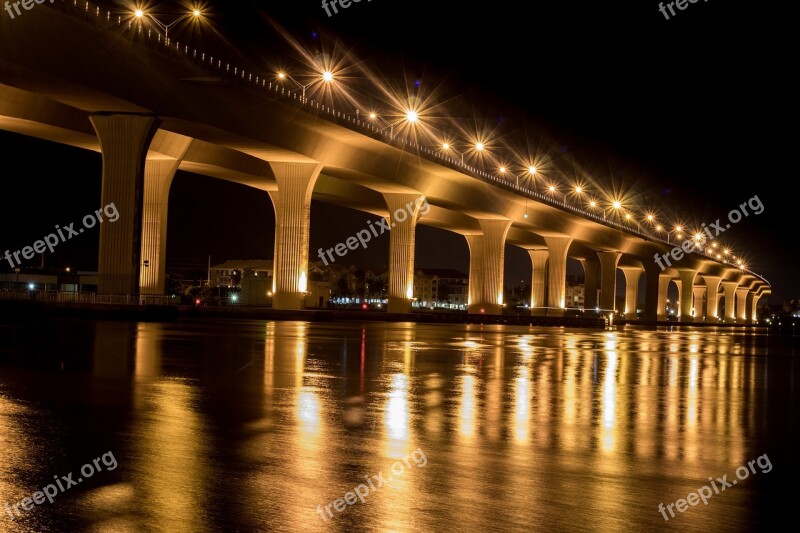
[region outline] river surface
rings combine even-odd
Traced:
[[[395,531],[399,532],[564,531],[743,531],[794,530],[798,478],[798,349],[790,340],[726,329],[607,331],[472,325],[417,325],[409,323],[318,323],[216,320],[145,323],[54,319],[37,322],[4,319],[0,334],[0,531],[193,531]]]

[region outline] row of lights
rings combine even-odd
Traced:
[[[306,84],[301,83],[284,71],[277,72],[277,77],[279,81],[289,80],[302,90],[302,98],[306,99],[306,90],[318,83],[331,84],[335,81],[335,74],[330,68],[320,71],[312,81]],[[167,36],[170,28],[187,17],[198,19],[204,15],[201,9],[195,8],[184,14],[170,24],[165,24],[157,19],[143,8],[136,8],[133,14],[138,19],[148,17],[158,24]],[[596,199],[590,199],[587,205],[590,210],[602,209],[604,218],[609,208],[615,212],[625,211],[624,221],[633,221],[634,217],[630,211],[626,211],[620,199],[610,199],[608,208],[601,207],[601,202]],[[661,224],[657,224],[655,216],[648,212],[643,219],[658,233],[667,232],[667,243],[673,232],[678,240],[683,239],[684,227],[680,224],[675,225],[672,231],[666,230]],[[742,259],[733,255],[729,249],[718,249],[717,243],[712,243],[706,251],[713,257],[719,260],[728,261],[729,255],[741,269],[747,268]],[[497,170],[502,177],[511,174],[516,178],[516,184],[518,188],[520,178],[527,177],[534,179],[537,174],[537,166],[531,163],[521,175],[513,174],[507,165],[501,165]],[[414,125],[420,122],[420,112],[413,108],[407,108],[402,115],[402,120],[409,124]],[[468,150],[480,154],[487,151],[487,142],[478,140],[468,146]],[[453,152],[459,154],[463,165],[465,153],[457,150],[452,143],[446,141],[440,144],[443,152],[449,153]],[[383,121],[391,130],[391,135],[394,136],[394,123],[389,122],[376,112],[368,112],[368,118],[372,121]],[[575,185],[568,193],[579,197],[586,192],[585,186]],[[696,243],[699,251],[705,236],[699,232],[695,232],[692,238]],[[547,186],[547,191],[552,194],[559,193],[559,187],[552,183]],[[564,193],[564,202],[566,205],[567,193]],[[526,205],[525,218],[529,218]]]

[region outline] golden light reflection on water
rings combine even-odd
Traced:
[[[107,524],[135,524],[139,529],[206,530],[207,510],[215,505],[209,487],[226,486],[243,501],[231,505],[241,530],[271,529],[275,525],[308,532],[324,527],[315,509],[341,496],[370,474],[390,474],[391,465],[421,447],[430,463],[395,477],[390,484],[336,517],[338,530],[351,530],[367,519],[376,530],[424,530],[447,529],[438,518],[457,508],[463,530],[518,530],[571,517],[598,530],[614,530],[623,518],[642,524],[658,517],[649,498],[650,480],[668,470],[674,478],[704,480],[752,458],[746,439],[766,408],[767,360],[754,357],[740,336],[690,332],[566,332],[518,328],[465,326],[461,328],[386,324],[335,325],[282,322],[255,327],[250,345],[257,360],[247,367],[234,360],[228,382],[217,374],[227,371],[229,337],[244,333],[208,334],[214,346],[201,354],[173,353],[181,337],[164,325],[137,325],[133,342],[117,344],[118,327],[101,328],[96,349],[127,344],[136,354],[123,351],[119,360],[97,361],[93,370],[98,381],[129,373],[131,412],[128,449],[130,483],[99,492],[85,502],[131,499],[130,514]],[[0,484],[0,494],[23,494],[25,487],[6,464],[26,461],[32,437],[20,418],[32,408],[0,389]],[[227,409],[256,414],[242,422],[203,403],[224,387]],[[588,512],[576,501],[554,502],[553,497],[585,489],[596,495]],[[735,520],[738,506],[703,510],[709,522],[723,512]],[[659,490],[679,498],[684,489],[665,480]],[[217,465],[221,454],[238,468],[229,473]],[[187,378],[186,364],[204,369]]]

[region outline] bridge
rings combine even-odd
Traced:
[[[585,308],[615,309],[617,269],[623,271],[626,280],[625,317],[636,320],[640,276],[645,275],[645,319],[666,320],[667,292],[672,282],[678,287],[681,321],[746,323],[755,319],[758,299],[770,293],[770,285],[761,275],[710,252],[693,252],[663,271],[652,259],[676,247],[652,228],[571,205],[565,198],[544,194],[500,172],[490,171],[440,147],[420,145],[364,113],[339,110],[266,73],[251,72],[152,30],[129,15],[86,2],[56,0],[36,7],[15,20],[0,16],[0,129],[102,153],[102,206],[114,202],[121,216],[114,224],[100,224],[98,293],[164,294],[169,188],[178,169],[234,182],[266,192],[272,202],[276,215],[273,307],[285,310],[302,308],[308,264],[311,199],[387,217],[424,196],[430,208],[423,213],[417,201],[407,219],[390,231],[388,311],[409,313],[412,301],[416,226],[421,223],[465,236],[470,251],[469,313],[500,314],[503,306],[504,247],[508,244],[528,250],[532,266],[531,314],[565,310],[567,258],[577,259],[584,266],[586,290]]]

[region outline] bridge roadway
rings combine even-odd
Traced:
[[[121,215],[117,222],[100,226],[99,292],[163,294],[169,189],[177,169],[235,182],[267,192],[276,213],[274,303],[277,309],[301,309],[308,258],[311,198],[385,217],[423,195],[432,208],[423,215],[419,209],[390,232],[389,311],[406,313],[412,308],[415,226],[421,223],[464,235],[470,250],[469,313],[501,313],[505,243],[528,250],[533,267],[531,309],[533,315],[565,308],[566,258],[573,257],[583,264],[586,276],[585,307],[615,308],[616,270],[621,268],[626,278],[626,318],[635,319],[640,275],[645,274],[645,319],[665,321],[668,284],[678,285],[681,321],[746,322],[754,319],[758,300],[771,292],[769,283],[757,274],[694,252],[663,273],[653,260],[654,254],[667,252],[673,247],[657,237],[518,188],[512,183],[377,129],[368,122],[289,92],[267,80],[179,43],[172,43],[91,6],[85,10],[67,4],[35,8],[16,21],[0,16],[0,128],[18,133],[103,153],[102,206],[114,201]],[[139,268],[146,258],[150,268]]]

